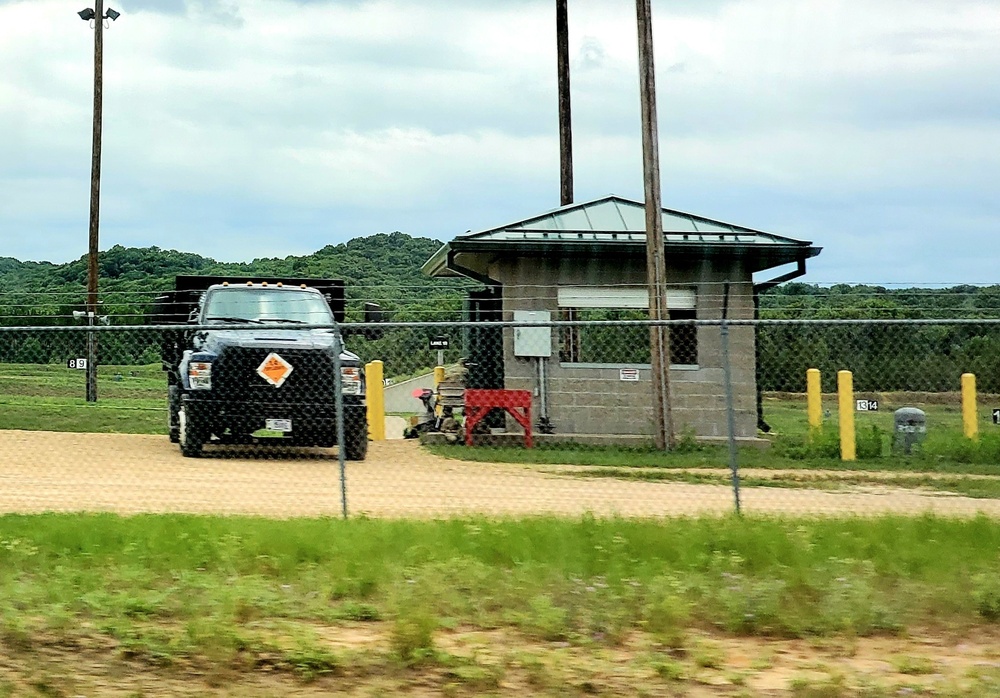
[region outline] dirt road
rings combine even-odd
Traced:
[[[276,517],[341,515],[340,475],[335,449],[244,451],[237,448],[211,447],[203,459],[182,459],[176,446],[159,436],[11,431],[0,431],[0,512],[103,511],[122,513],[169,512],[261,515]],[[367,461],[347,464],[346,481],[349,514],[398,517],[428,517],[478,513],[493,515],[553,514],[645,516],[719,514],[733,511],[733,494],[728,486],[584,478],[547,466],[472,463],[441,458],[424,451],[415,441],[373,442]],[[1000,517],[1000,501],[889,487],[827,491],[762,487],[742,490],[745,512],[813,514],[933,513],[971,515],[980,512]]]

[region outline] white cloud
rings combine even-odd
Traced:
[[[307,252],[338,239],[392,229],[441,237],[550,209],[558,197],[554,32],[552,0],[519,0],[503,3],[247,0],[121,1],[122,17],[105,32],[105,133],[102,241],[194,249],[225,259]],[[1000,96],[988,88],[1000,68],[1000,11],[989,1],[762,0],[670,3],[654,0],[665,204],[813,240],[827,248],[813,266],[817,273],[874,280],[907,267],[934,280],[961,280],[967,267],[983,258],[960,251],[1000,225],[1000,208],[992,199],[992,183],[1000,174]],[[0,2],[0,128],[11,136],[0,141],[0,256],[63,260],[83,254],[89,191],[92,33],[62,1]],[[612,191],[642,197],[634,4],[619,0],[578,0],[571,7],[577,193],[580,200]],[[898,252],[901,235],[921,241],[911,264],[890,266],[856,254],[857,244]],[[958,243],[926,257],[940,235]]]

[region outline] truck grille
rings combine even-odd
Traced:
[[[227,347],[213,364],[213,393],[226,400],[278,403],[308,403],[333,404],[335,400],[335,362],[331,352],[314,349],[283,349],[276,352],[294,368],[281,386],[276,388],[257,373],[258,368],[273,350],[268,348]]]

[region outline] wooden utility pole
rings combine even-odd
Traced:
[[[654,66],[651,0],[637,0],[642,130],[647,246],[647,281],[649,289],[650,319],[654,321],[669,320],[666,293],[665,249],[663,231]],[[669,373],[670,360],[669,343],[669,327],[654,324],[650,329],[653,394],[656,430],[655,439],[657,448],[668,449],[675,445],[670,406]]]
[[[568,12],[568,0],[556,0],[558,72],[560,151],[561,157],[561,206],[570,205],[574,201],[572,128],[571,105]]]
[[[98,261],[101,161],[102,127],[103,38],[104,9],[102,0],[95,0],[94,37],[94,93],[92,159],[89,236],[87,305],[88,323],[93,326],[98,320]],[[91,331],[88,335],[88,354],[86,398],[88,402],[97,402],[97,393],[96,338]]]

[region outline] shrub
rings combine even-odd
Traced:
[[[438,626],[437,620],[434,615],[425,609],[417,608],[411,608],[400,613],[394,621],[391,633],[391,645],[394,655],[408,665],[418,664],[434,656],[433,636]]]
[[[685,638],[685,630],[690,619],[689,603],[677,596],[669,595],[661,598],[646,609],[646,629],[662,644],[672,649],[682,648]]]
[[[859,459],[874,459],[882,457],[886,436],[885,431],[876,425],[871,425],[870,429],[858,432],[856,436],[856,454]]]
[[[820,428],[811,432],[804,436],[778,436],[773,445],[775,454],[797,460],[818,459],[839,459],[841,455],[839,430]],[[876,425],[871,425],[870,429],[858,431],[855,438],[856,454],[859,459],[875,459],[883,456],[888,436],[885,431]]]
[[[1000,581],[995,574],[980,574],[973,578],[973,595],[979,615],[986,620],[994,622],[1000,621]]]
[[[690,453],[699,452],[705,450],[705,446],[698,441],[695,431],[690,428],[686,428],[679,436],[676,441],[673,451],[676,453]]]
[[[530,634],[547,641],[562,640],[569,636],[570,627],[568,613],[566,609],[555,604],[550,596],[544,594],[533,597],[529,603],[529,611],[521,619],[521,624],[524,630]]]
[[[301,642],[295,648],[285,651],[285,659],[302,679],[306,681],[312,681],[319,677],[331,674],[337,671],[339,667],[339,662],[336,656],[330,651],[313,643]]]
[[[434,634],[440,625],[433,593],[425,578],[408,577],[400,581],[393,594],[393,605],[395,609],[395,615],[390,633],[390,643],[393,654],[406,665],[413,666],[435,658],[434,643]]]
[[[812,585],[820,594],[817,603],[819,622],[814,629],[821,632],[846,632],[852,635],[864,636],[879,632],[896,632],[902,626],[895,611],[891,608],[885,596],[876,587],[877,576],[872,562],[865,560],[831,558],[817,573]]]
[[[922,453],[931,457],[950,460],[958,463],[969,464],[975,463],[982,464],[993,464],[1000,463],[1000,434],[993,432],[981,433],[978,440],[971,440],[958,433],[943,433],[931,429],[926,440],[921,448]]]
[[[775,454],[797,460],[802,460],[814,458],[840,458],[839,434],[834,430],[818,429],[804,436],[793,436],[779,435],[773,443]]]

